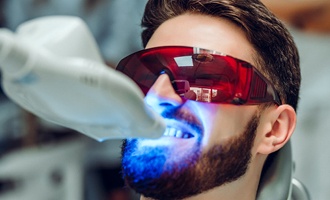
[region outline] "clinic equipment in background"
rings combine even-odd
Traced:
[[[95,41],[85,24],[79,18],[66,16],[56,16],[54,17],[45,17],[26,22],[19,27],[16,33],[4,29],[0,30],[0,68],[2,72],[2,84],[6,94],[15,102],[27,110],[42,118],[78,131],[100,141],[110,139],[137,137],[156,138],[163,134],[165,126],[162,118],[144,103],[143,94],[133,81],[115,70],[104,65]],[[310,196],[303,184],[293,177],[293,168],[292,151],[290,141],[285,147],[269,157],[268,166],[263,172],[257,195],[257,200],[309,200]],[[0,167],[0,179],[2,171]]]
[[[131,79],[105,65],[101,57],[95,40],[86,25],[80,18],[65,16],[39,18],[26,22],[19,26],[15,33],[5,29],[0,29],[0,68],[2,72],[2,82],[3,88],[8,97],[28,111],[42,118],[55,123],[78,131],[100,141],[111,139],[139,137],[148,138],[156,138],[161,137],[165,129],[165,124],[160,116],[144,103],[144,95]]]

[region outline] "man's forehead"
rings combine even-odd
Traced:
[[[166,21],[158,27],[150,39],[146,47],[147,48],[162,46],[177,45],[198,47],[217,51],[246,61],[254,65],[258,64],[254,60],[255,51],[253,47],[247,39],[243,30],[226,19],[213,17],[205,15],[188,13],[183,15],[178,16]]]

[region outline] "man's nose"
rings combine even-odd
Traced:
[[[166,74],[161,74],[150,89],[145,98],[146,103],[157,111],[161,112],[165,109],[171,107],[175,107],[180,106],[183,102],[182,98],[176,93],[171,83],[171,81],[168,75]]]

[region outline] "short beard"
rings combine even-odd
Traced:
[[[149,147],[145,149],[147,153],[136,155],[135,152],[137,140],[128,140],[124,142],[122,150],[122,163],[124,179],[128,185],[138,193],[142,194],[146,197],[162,200],[173,199],[181,199],[193,196],[209,190],[232,182],[243,176],[246,172],[250,162],[252,149],[260,117],[257,111],[248,124],[244,133],[233,138],[225,144],[219,144],[214,146],[206,153],[201,154],[200,142],[196,142],[195,146],[188,152],[184,152],[183,159],[177,162],[167,162],[167,158],[171,157],[169,148],[161,148]]]

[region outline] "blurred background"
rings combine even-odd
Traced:
[[[8,99],[0,88],[0,200],[48,200],[123,200],[138,199],[138,195],[126,188],[121,178],[120,167],[120,140],[113,140],[100,143],[74,131],[46,122],[23,110]],[[330,97],[330,29],[330,0],[262,0],[266,5],[286,24],[293,35],[301,56],[302,81],[301,96],[298,112],[298,126],[292,139],[295,170],[294,176],[305,184],[314,200],[326,200],[330,195],[330,172],[327,167],[330,163],[330,133],[330,119],[328,115],[330,108],[328,101]],[[0,27],[5,27],[14,31],[19,24],[34,18],[50,15],[72,15],[81,17],[88,25],[98,44],[105,62],[113,68],[122,57],[142,48],[140,37],[140,21],[146,0],[0,0]]]
[[[12,102],[0,91],[0,200],[7,200],[107,200],[125,200],[138,199],[138,195],[129,190],[124,184],[121,173],[120,158],[121,140],[113,140],[100,143],[74,131],[63,128],[42,120],[23,110]],[[19,25],[26,21],[39,17],[51,15],[71,15],[80,17],[85,21],[96,40],[104,60],[110,67],[115,67],[118,61],[125,56],[142,48],[140,36],[140,20],[144,10],[145,0],[45,0],[0,0],[0,26],[8,28],[15,31]]]
[[[276,15],[284,21],[293,35],[299,51],[301,61],[302,81],[300,99],[298,110],[298,124],[292,139],[293,153],[293,158],[295,162],[295,171],[294,176],[303,182],[308,189],[313,200],[324,200],[329,199],[330,193],[330,171],[328,167],[330,164],[330,137],[329,133],[330,127],[330,105],[328,100],[330,96],[330,0],[262,0]]]

